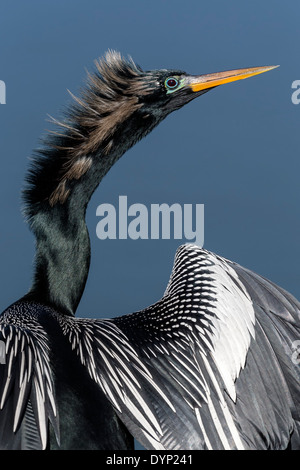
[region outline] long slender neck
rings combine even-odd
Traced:
[[[47,139],[45,149],[39,152],[32,166],[27,179],[28,186],[24,193],[29,224],[36,237],[36,263],[33,284],[26,298],[33,299],[49,304],[65,314],[73,315],[78,305],[86,283],[90,260],[90,242],[85,220],[86,208],[91,196],[102,179],[116,161],[134,144],[153,129],[162,118],[159,113],[153,114],[146,108],[144,99],[151,92],[155,83],[155,77],[145,75],[131,62],[124,62],[118,54],[109,53],[104,61],[97,64],[99,74],[91,75],[89,87],[85,89],[81,99],[75,98],[77,104],[71,110],[68,120],[62,123],[55,121],[60,127],[59,132]]]
[[[73,314],[78,306],[87,278],[90,260],[90,247],[88,231],[79,209],[77,213],[73,214],[68,207],[61,207],[45,212],[39,212],[32,221],[32,228],[36,237],[36,254],[34,278],[32,287],[27,297],[50,305],[62,312],[68,314]]]
[[[114,163],[121,155],[121,151],[116,149],[112,155],[107,155],[103,158],[99,157],[91,160],[91,164],[87,171],[78,179],[74,178],[65,181],[63,189],[61,184],[63,180],[51,175],[51,180],[56,182],[56,186],[48,186],[48,195],[43,194],[43,178],[41,174],[35,182],[35,191],[40,186],[42,197],[35,204],[35,209],[30,218],[30,226],[36,238],[36,253],[34,277],[32,287],[25,297],[48,304],[66,314],[73,315],[81,298],[87,278],[90,264],[90,245],[89,236],[85,221],[85,214],[87,205],[91,196],[103,177]]]
[[[37,159],[38,168],[34,170],[31,179],[31,187],[27,192],[30,226],[36,237],[36,254],[34,278],[32,287],[25,298],[32,299],[48,304],[68,315],[74,314],[82,295],[88,275],[90,260],[90,244],[88,232],[85,221],[86,208],[92,194],[110,168],[121,156],[130,147],[155,125],[153,120],[138,114],[118,128],[118,136],[114,135],[110,141],[115,143],[110,145],[106,141],[100,142],[97,151],[70,161],[67,168],[61,163],[66,161],[62,149],[67,148],[66,136],[60,143],[60,148],[52,149],[41,161]]]

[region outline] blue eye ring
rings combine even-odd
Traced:
[[[179,80],[175,77],[168,77],[165,81],[165,85],[168,90],[174,90],[178,87],[179,83]]]

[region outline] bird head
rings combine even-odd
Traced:
[[[145,72],[145,80],[149,79],[150,87],[149,94],[143,99],[144,105],[152,113],[165,117],[171,112],[180,108],[189,102],[212,89],[221,85],[248,78],[265,72],[271,70],[277,66],[268,66],[264,67],[259,67],[245,68],[226,71],[202,75],[189,75],[185,72],[174,70],[162,70]]]
[[[274,66],[246,68],[197,76],[191,75],[179,70],[160,70],[144,71],[130,59],[125,59],[117,52],[109,51],[104,58],[96,62],[97,69],[95,74],[89,76],[90,82],[83,95],[83,99],[78,101],[80,108],[75,120],[77,129],[85,136],[84,127],[89,129],[86,141],[89,150],[92,145],[93,149],[100,143],[105,142],[107,151],[112,147],[112,139],[115,144],[117,138],[111,139],[118,130],[118,141],[127,141],[127,148],[148,133],[170,113],[180,108],[197,97],[218,86],[254,76],[273,69]],[[120,133],[124,134],[124,139],[120,138]]]
[[[28,178],[29,190],[24,192],[31,214],[33,205],[37,201],[49,201],[51,206],[65,202],[79,181],[84,181],[89,188],[86,192],[89,196],[113,164],[131,147],[148,133],[172,112],[180,108],[195,98],[218,86],[254,76],[272,69],[274,66],[247,68],[196,76],[177,70],[160,70],[144,71],[130,59],[124,59],[119,52],[109,51],[103,58],[96,62],[96,71],[92,74],[88,74],[88,82],[78,99],[71,93],[75,101],[64,122],[54,121],[60,128],[58,132],[52,131],[45,143],[45,149],[38,153]]]

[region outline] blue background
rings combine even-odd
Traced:
[[[300,79],[299,60],[299,0],[284,2],[280,0],[226,1],[163,1],[29,0],[25,1],[1,0],[0,15],[0,79],[5,81],[7,89],[7,105],[0,105],[0,192],[1,241],[0,248],[1,310],[25,293],[30,287],[34,252],[34,240],[21,214],[21,188],[32,150],[40,145],[39,139],[51,125],[47,121],[47,113],[59,119],[64,108],[71,101],[66,88],[76,94],[84,83],[87,69],[93,70],[93,61],[111,48],[130,56],[145,69],[162,68],[179,68],[193,74],[198,74],[243,67],[280,64],[280,68],[257,77],[217,88],[170,116],[145,139],[128,152],[112,169],[93,196],[88,209],[87,219],[92,245],[92,265],[86,289],[78,310],[78,316],[97,317],[117,316],[144,308],[161,297],[168,281],[179,240],[114,240],[100,241],[96,236],[96,207],[103,202],[117,204],[119,195],[127,195],[129,204],[140,203],[150,207],[151,203],[205,204],[205,248],[256,271],[300,297],[299,278],[300,271],[299,134],[300,107],[291,103],[292,81]]]

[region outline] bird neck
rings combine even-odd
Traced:
[[[66,153],[68,146],[67,141],[62,140],[60,148],[45,152],[42,158],[36,159],[36,167],[31,171],[30,186],[26,191],[27,211],[30,226],[36,238],[36,253],[34,277],[32,287],[25,298],[45,303],[68,315],[74,315],[82,295],[87,279],[90,262],[90,245],[89,236],[85,221],[86,208],[93,193],[105,175],[118,159],[138,140],[143,136],[142,126],[138,125],[139,119],[135,117],[128,128],[128,123],[118,130],[118,135],[112,136],[110,146],[107,141],[98,143],[97,150],[86,155],[80,154],[79,158],[68,161]],[[143,119],[144,134],[148,132],[155,124]]]
[[[33,162],[27,177],[27,186],[24,192],[25,210],[31,228],[36,238],[36,260],[33,284],[26,298],[33,299],[49,304],[61,312],[73,315],[81,298],[87,279],[90,261],[90,242],[85,220],[86,207],[94,191],[114,163],[131,147],[154,128],[165,117],[159,108],[153,115],[151,111],[151,94],[156,84],[156,78],[145,74],[131,62],[124,62],[118,54],[108,54],[105,60],[98,63],[96,73],[89,76],[89,82],[80,99],[74,97],[76,104],[70,108],[66,121],[62,122],[54,121],[60,128],[46,139],[45,146],[37,155]]]
[[[59,207],[46,212],[40,211],[31,222],[36,239],[36,246],[35,269],[32,287],[26,297],[30,300],[34,300],[51,306],[62,313],[73,315],[81,298],[87,278],[90,260],[90,245],[88,231],[82,214],[80,217],[80,207],[75,217],[67,207]]]
[[[36,239],[35,269],[32,287],[25,297],[29,300],[35,300],[51,306],[60,312],[69,315],[74,315],[82,295],[87,280],[90,263],[90,241],[85,219],[86,208],[91,196],[103,177],[114,163],[121,156],[119,151],[102,159],[101,156],[93,159],[92,167],[77,180],[73,178],[69,180],[62,186],[61,171],[55,176],[50,174],[49,179],[56,182],[56,185],[48,187],[48,194],[44,194],[43,179],[42,174],[36,179],[34,189],[36,193],[40,192],[41,198],[35,201],[33,212],[30,217],[29,222]],[[48,158],[47,163],[54,162]]]

